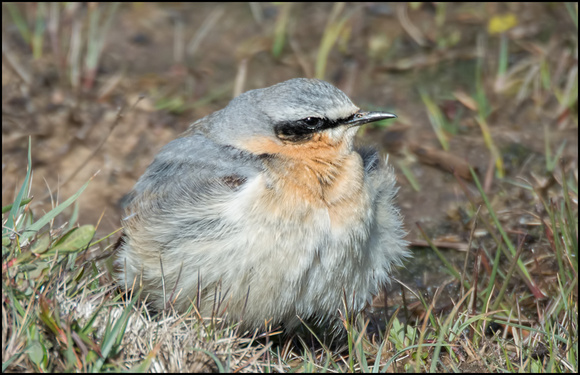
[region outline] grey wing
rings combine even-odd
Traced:
[[[163,148],[139,180],[130,194],[130,201],[127,206],[127,215],[124,226],[133,234],[137,228],[142,236],[145,231],[161,248],[174,246],[180,241],[196,238],[201,241],[206,240],[208,236],[221,236],[225,235],[221,212],[236,191],[243,187],[245,183],[258,175],[261,170],[261,162],[253,155],[230,146],[219,145],[200,134],[194,134],[173,140]]]
[[[199,133],[176,139],[165,146],[159,153],[135,186],[133,193],[134,197],[146,192],[152,192],[170,194],[182,188],[189,190],[190,184],[197,185],[223,179],[226,184],[235,185],[241,180],[253,177],[261,171],[261,162],[253,155],[231,146],[219,145]]]

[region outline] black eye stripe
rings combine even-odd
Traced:
[[[275,127],[275,131],[277,135],[286,138],[294,136],[301,136],[308,135],[330,128],[337,126],[339,122],[331,121],[326,118],[310,117],[294,121],[282,122],[278,123]]]
[[[293,142],[298,142],[310,139],[313,134],[321,130],[324,123],[323,119],[311,117],[310,117],[296,121],[292,121],[280,123],[275,126],[276,135],[281,139]]]
[[[327,118],[322,118],[311,116],[299,120],[280,122],[275,125],[274,129],[278,138],[295,142],[307,140],[314,134],[323,130],[336,127],[349,120],[351,116],[349,118],[331,121]]]

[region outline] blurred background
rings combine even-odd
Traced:
[[[192,122],[225,106],[233,97],[247,90],[269,86],[294,77],[320,78],[336,85],[364,110],[386,110],[397,114],[397,120],[367,125],[360,130],[359,142],[378,146],[395,168],[400,186],[398,201],[418,261],[409,263],[407,272],[421,288],[442,283],[422,271],[429,266],[438,274],[435,255],[426,246],[419,225],[435,243],[463,260],[475,210],[468,204],[464,189],[478,195],[468,166],[472,166],[496,209],[516,232],[534,225],[521,211],[530,209],[532,193],[520,188],[522,179],[545,188],[560,162],[578,178],[578,3],[193,3],[27,3],[2,4],[2,206],[11,203],[25,176],[30,135],[33,173],[31,206],[38,216],[72,195],[98,171],[73,208],[64,213],[84,224],[99,224],[97,234],[103,237],[120,227],[120,199],[127,194],[161,147],[184,131]]]

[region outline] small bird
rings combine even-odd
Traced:
[[[341,314],[361,311],[389,280],[390,270],[408,256],[401,217],[393,201],[396,193],[394,172],[375,150],[355,148],[353,140],[360,125],[397,116],[383,112],[363,112],[341,91],[327,82],[314,79],[296,78],[265,88],[248,91],[233,99],[226,107],[195,122],[178,138],[164,146],[131,191],[115,266],[121,286],[140,286],[158,311],[171,306],[178,312],[186,312],[193,304],[203,316],[210,316],[212,311],[225,312],[228,321],[239,322],[246,329],[264,329],[266,321],[274,326],[282,324],[286,331],[298,328],[301,319],[320,325],[340,326]]]

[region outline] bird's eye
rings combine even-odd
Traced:
[[[307,126],[311,127],[315,127],[321,123],[319,122],[323,121],[319,118],[313,117],[308,117],[302,120]]]

